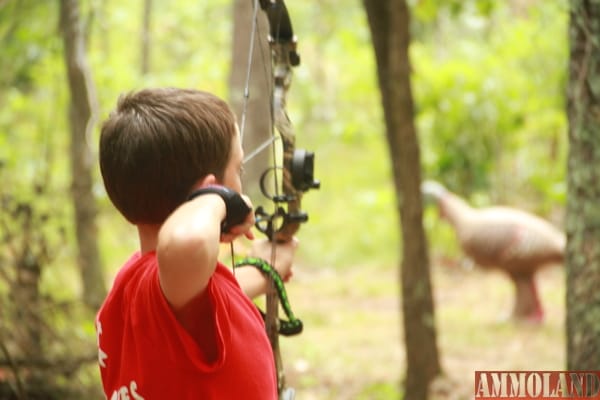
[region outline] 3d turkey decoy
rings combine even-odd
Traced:
[[[433,181],[424,181],[421,187],[425,200],[433,199],[437,204],[441,215],[453,228],[460,246],[466,255],[482,268],[496,268],[505,271],[514,284],[515,290],[515,300],[513,314],[515,318],[539,322],[543,320],[544,312],[537,292],[535,273],[544,266],[563,262],[566,238],[564,233],[542,218],[518,209],[501,206],[474,208],[457,195],[448,190],[440,183]]]

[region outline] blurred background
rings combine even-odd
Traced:
[[[125,1],[87,0],[78,2],[83,51],[74,43],[70,52],[85,58],[92,119],[78,145],[73,143],[69,82],[65,60],[70,45],[64,34],[69,2],[26,0],[0,0],[0,238],[0,398],[101,398],[95,346],[94,311],[123,261],[138,247],[135,230],[120,218],[105,195],[97,166],[98,123],[113,108],[120,93],[148,86],[199,87],[231,100],[230,79],[234,41],[234,2],[223,0]],[[402,396],[402,379],[405,366],[398,276],[400,232],[370,31],[361,1],[287,1],[302,61],[295,70],[287,106],[299,146],[315,152],[315,175],[323,185],[303,198],[311,222],[302,228],[294,282],[287,285],[292,306],[306,327],[301,336],[282,339],[282,352],[289,384],[297,389],[297,399],[395,399]],[[567,146],[566,99],[568,7],[566,1],[516,0],[408,0],[412,19],[410,52],[415,113],[424,179],[436,179],[477,207],[500,203],[535,213],[559,227],[563,224],[566,191],[565,180]],[[472,398],[474,370],[564,369],[564,270],[559,266],[544,269],[538,276],[539,295],[546,311],[542,324],[515,323],[508,318],[513,303],[512,283],[501,273],[474,267],[464,255],[449,224],[443,223],[436,207],[425,207],[424,223],[428,235],[440,359],[445,376],[435,383],[435,398]],[[91,190],[90,209],[74,205],[73,196],[86,184]],[[97,275],[87,274],[82,259],[97,259]],[[81,218],[94,218],[98,230],[82,232]],[[92,238],[86,253],[81,236]],[[87,170],[89,177],[73,178],[78,172]]]

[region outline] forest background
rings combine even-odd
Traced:
[[[296,282],[290,285],[290,297],[298,315],[305,319],[306,333],[282,343],[291,383],[297,387],[300,398],[317,399],[398,398],[403,361],[396,264],[399,254],[394,191],[391,181],[371,41],[364,11],[359,2],[316,1],[288,3],[303,63],[296,69],[288,106],[300,145],[316,152],[316,177],[322,181],[322,189],[305,197],[304,206],[310,213],[311,222],[302,231]],[[561,226],[565,201],[566,133],[565,92],[567,65],[567,4],[563,1],[429,1],[409,1],[413,18],[411,53],[417,124],[425,178],[436,178],[478,205],[502,203],[533,211]],[[70,198],[68,91],[56,2],[4,1],[0,3],[0,159],[3,240],[5,244],[38,240],[32,251],[43,257],[42,292],[53,301],[46,323],[53,328],[47,331],[41,368],[54,369],[68,354],[80,356],[70,368],[56,370],[68,392],[98,390],[93,317],[78,303],[82,287],[76,267],[75,233]],[[498,316],[510,306],[510,288],[501,276],[461,268],[463,260],[449,228],[439,222],[436,213],[428,209],[425,222],[429,233],[442,361],[449,381],[440,383],[440,397],[469,397],[474,369],[562,369],[564,365],[564,286],[561,269],[550,270],[542,278],[542,296],[550,313],[543,327],[526,327],[500,322]],[[201,88],[228,98],[233,22],[230,0],[154,2],[150,72],[141,74],[142,1],[88,1],[82,2],[82,15],[86,22],[87,50],[101,118],[105,117],[121,92],[148,86],[179,86]],[[99,226],[102,262],[108,286],[119,265],[138,246],[134,230],[111,208],[96,170],[94,192],[100,205]],[[12,204],[28,204],[37,219],[33,230],[21,225]],[[6,248],[0,252],[3,277],[21,253]],[[10,288],[1,284],[2,304],[10,302]],[[98,129],[89,140],[96,153]],[[15,363],[0,366],[5,371],[20,369]],[[2,318],[3,338],[12,329]],[[0,379],[13,379],[8,371]]]

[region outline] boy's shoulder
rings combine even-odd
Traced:
[[[115,278],[115,284],[120,281],[129,277],[134,274],[146,271],[145,270],[149,267],[156,264],[156,255],[154,251],[142,254],[138,251],[135,251],[130,257],[123,265],[119,270]]]
[[[122,266],[117,272],[113,280],[110,291],[104,302],[104,306],[108,303],[114,303],[116,299],[121,299],[129,286],[130,289],[132,285],[136,285],[144,275],[151,271],[152,265],[156,265],[156,257],[154,252],[146,253],[142,255],[140,252],[134,252],[131,256]]]

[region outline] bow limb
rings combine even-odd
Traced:
[[[288,204],[283,221],[269,238],[277,242],[289,242],[300,227],[300,224],[308,220],[308,215],[301,210],[302,193],[312,188],[319,188],[320,184],[313,179],[314,159],[314,154],[303,150],[296,149],[294,130],[286,111],[286,100],[293,74],[292,69],[300,64],[300,57],[296,50],[297,42],[292,27],[288,11],[283,0],[260,0],[261,7],[268,16],[270,31],[269,41],[272,55],[273,89],[272,109],[275,127],[282,141],[283,157],[281,190],[275,197],[275,202]]]
[[[291,241],[303,222],[308,220],[307,214],[301,210],[301,200],[303,192],[321,185],[313,179],[314,154],[303,150],[296,149],[294,130],[286,111],[287,94],[292,80],[292,68],[300,64],[300,58],[296,50],[296,40],[288,12],[283,0],[254,0],[255,8],[258,3],[267,16],[269,24],[269,42],[272,59],[272,95],[271,110],[273,122],[273,138],[276,130],[283,146],[279,155],[273,146],[273,157],[276,164],[277,154],[282,161],[281,165],[270,168],[264,173],[261,182],[261,188],[264,195],[273,201],[275,210],[270,214],[265,212],[262,207],[257,208],[256,213],[257,228],[266,235],[273,244],[271,264],[275,265],[276,253],[275,243],[285,243]],[[294,390],[286,387],[284,370],[279,346],[280,322],[278,314],[280,301],[275,283],[272,279],[266,298],[266,310],[265,323],[267,332],[273,351],[277,373],[279,400],[291,400],[295,397]],[[276,187],[271,191],[266,190],[265,177],[271,173]],[[269,142],[274,146],[275,139]]]
[[[290,179],[291,163],[295,146],[295,136],[292,125],[285,110],[287,94],[292,78],[292,64],[298,65],[299,58],[296,52],[296,43],[287,9],[282,1],[273,2],[268,0],[261,1],[261,7],[268,17],[270,29],[269,41],[272,55],[273,87],[272,110],[274,121],[274,126],[282,139],[283,159],[282,192],[284,198],[289,199],[287,203],[289,213],[291,206],[293,210],[299,210],[301,197],[295,195],[295,191]],[[266,296],[266,306],[265,325],[267,333],[273,352],[277,375],[278,392],[280,400],[292,400],[295,396],[294,390],[286,387],[284,368],[279,345],[279,298],[272,280]],[[268,235],[271,242],[287,242],[291,240],[299,228],[299,222],[287,223],[288,218],[284,215],[283,222],[280,228],[275,231],[271,225]],[[272,264],[276,256],[273,250]]]

